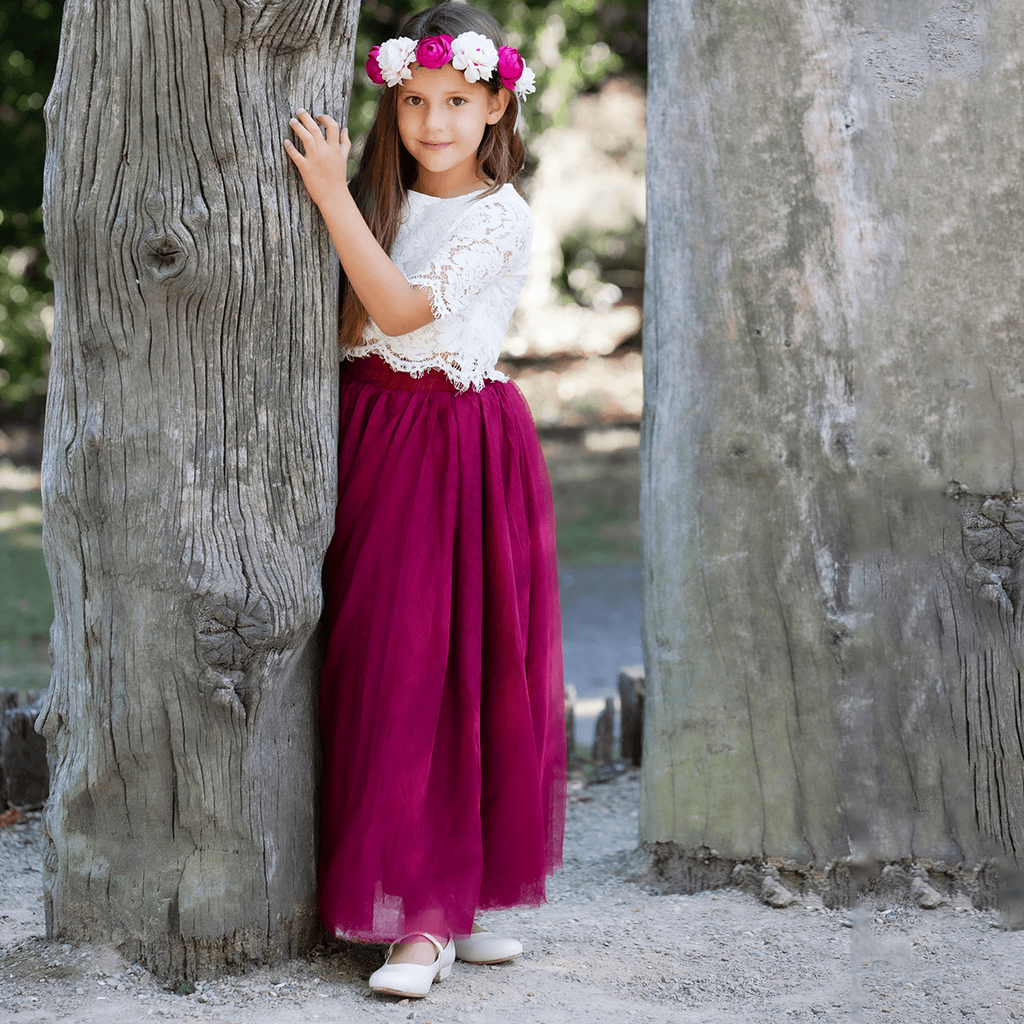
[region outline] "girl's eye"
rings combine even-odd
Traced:
[[[421,101],[421,98],[416,96],[408,96],[405,101],[407,104],[414,105],[419,105]]]
[[[458,106],[464,105],[466,103],[466,99],[462,97],[452,97],[451,102],[453,105]]]

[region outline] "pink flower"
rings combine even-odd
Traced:
[[[522,75],[525,65],[524,61],[516,49],[508,46],[502,46],[498,51],[498,57],[497,68],[502,84],[506,89],[513,90]]]
[[[450,62],[452,58],[452,47],[453,37],[446,34],[440,34],[435,36],[422,38],[417,47],[415,57],[417,63],[422,67],[430,69],[437,69]]]
[[[380,48],[379,46],[374,46],[369,52],[366,63],[366,72],[371,81],[377,85],[384,85],[384,79],[377,58]]]

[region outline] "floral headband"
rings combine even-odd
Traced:
[[[418,41],[403,37],[388,40],[370,50],[366,64],[367,75],[375,84],[393,87],[412,77],[411,64],[416,63],[425,68],[436,69],[450,63],[457,70],[462,71],[469,83],[490,79],[496,68],[502,85],[514,93],[520,101],[535,90],[535,73],[527,67],[516,49],[504,45],[498,50],[490,38],[476,32],[465,32],[456,37],[445,34],[426,37]]]

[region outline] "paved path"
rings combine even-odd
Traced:
[[[589,745],[593,742],[595,721],[607,697],[618,697],[617,680],[620,667],[642,663],[640,632],[640,599],[642,568],[641,564],[614,564],[598,566],[573,566],[560,570],[560,584],[565,682],[575,686],[579,698],[576,707],[576,734],[578,742]]]

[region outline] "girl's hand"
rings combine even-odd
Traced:
[[[320,115],[315,119],[302,108],[288,122],[303,147],[301,152],[290,140],[285,140],[284,146],[288,156],[296,166],[313,201],[321,208],[342,190],[347,188],[347,160],[351,145],[346,128],[340,128],[336,121],[326,115]],[[321,124],[325,130],[326,138],[321,129]]]

